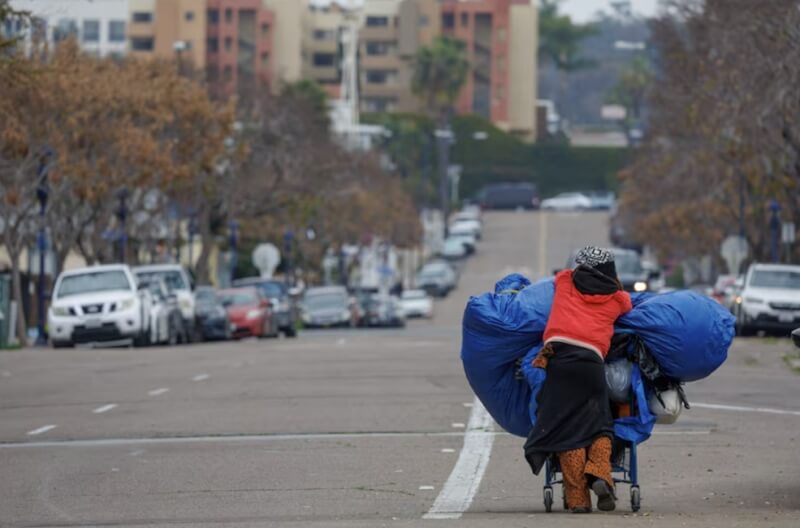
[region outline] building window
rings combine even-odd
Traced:
[[[232,49],[232,38],[230,37],[225,37],[224,45],[225,51],[230,52]]]
[[[319,67],[329,67],[335,65],[335,55],[331,53],[314,53],[312,58],[314,66]]]
[[[380,112],[393,111],[396,107],[396,99],[392,98],[383,97],[377,98],[364,98],[364,110],[368,112]]]
[[[54,42],[60,42],[78,34],[78,29],[77,22],[73,19],[60,19],[54,30],[53,37]]]
[[[125,29],[126,31],[126,26],[125,21],[113,20],[109,22],[109,41],[114,42],[124,42],[126,38]]]
[[[387,27],[389,24],[389,18],[384,16],[385,17],[377,16],[367,16],[366,21],[366,26],[371,27]]]
[[[365,46],[366,48],[366,54],[370,56],[382,56],[387,55],[391,52],[393,52],[395,47],[394,44],[395,43],[383,41],[367,41]]]
[[[460,18],[462,28],[463,27],[467,27],[469,24],[469,14],[467,13],[461,13]]]
[[[314,39],[320,41],[335,40],[337,36],[336,30],[324,30],[318,29],[313,32]]]
[[[219,39],[210,37],[208,38],[207,39],[207,52],[212,53],[216,53],[219,51],[218,40]]]
[[[455,17],[453,13],[444,13],[442,16],[442,27],[445,29],[454,29],[455,25]]]
[[[152,22],[152,12],[134,12],[132,15],[132,19],[133,23],[148,23]]]
[[[366,70],[366,80],[368,84],[388,84],[394,82],[396,79],[397,74],[396,71],[390,70]]]
[[[233,76],[233,69],[231,65],[226,65],[224,68],[224,72],[223,77],[225,81],[231,81]]]
[[[194,12],[192,11],[187,11],[185,14],[185,20],[188,22],[190,22],[194,20]]]
[[[152,51],[154,46],[153,45],[153,38],[145,37],[132,37],[130,43],[131,49],[135,51]]]
[[[83,21],[83,29],[82,36],[83,42],[99,42],[100,38],[100,24],[99,20],[91,20],[87,19]]]
[[[206,70],[207,82],[216,82],[219,78],[219,70],[217,65],[213,64],[207,66]]]
[[[428,16],[423,14],[419,16],[418,25],[422,27],[427,27],[430,23],[430,21]]]
[[[260,56],[261,63],[262,67],[266,67],[269,65],[269,61],[270,55],[268,52],[262,52]]]
[[[270,30],[270,24],[268,23],[262,23],[261,26],[261,34],[262,38],[264,38],[268,37]]]
[[[219,20],[219,10],[215,9],[208,9],[207,12],[207,18],[208,24],[213,25],[214,25],[218,24]]]
[[[229,8],[225,10],[225,22],[229,24],[233,22],[233,10]]]

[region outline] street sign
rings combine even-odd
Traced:
[[[741,265],[749,254],[749,244],[745,238],[738,236],[730,236],[723,241],[721,246],[720,253],[723,258],[726,262],[728,269],[731,274],[739,274]]]
[[[794,244],[796,236],[796,230],[794,222],[786,222],[782,224],[782,242],[785,244]]]
[[[271,278],[273,275],[275,270],[281,261],[280,251],[272,244],[267,243],[258,245],[254,250],[251,257],[253,265],[260,271],[263,278]]]

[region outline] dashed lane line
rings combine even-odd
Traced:
[[[158,396],[163,394],[167,392],[169,392],[170,388],[160,388],[149,391],[148,394],[150,396]]]
[[[208,380],[211,376],[207,374],[198,374],[192,378],[194,382],[198,382]]]
[[[692,402],[691,405],[694,408],[701,408],[705,409],[729,411],[744,412],[751,412],[767,414],[783,415],[800,416],[800,411],[774,408],[742,406],[728,405]]]
[[[109,411],[117,407],[117,404],[108,404],[97,408],[92,411],[95,414],[101,414]]]
[[[44,433],[54,429],[58,426],[54,424],[49,424],[51,425],[46,425],[28,432],[27,435],[32,436],[36,436]]]

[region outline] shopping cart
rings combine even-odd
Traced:
[[[640,489],[638,481],[637,454],[637,447],[635,443],[616,438],[613,443],[612,456],[612,476],[615,484],[630,484],[630,499],[632,512],[640,511]],[[553,485],[562,484],[562,502],[565,510],[567,509],[566,498],[563,489],[563,479],[557,455],[552,455],[547,459],[545,467],[544,504],[546,512],[551,512],[554,501]]]

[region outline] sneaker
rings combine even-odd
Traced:
[[[591,488],[598,498],[597,504],[597,508],[602,511],[611,511],[615,510],[615,499],[613,491],[609,486],[607,482],[601,479],[597,479],[592,484]]]

